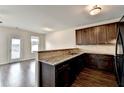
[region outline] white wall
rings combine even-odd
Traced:
[[[46,35],[46,47],[47,51],[49,49],[56,49],[67,48],[76,47],[75,42],[75,36],[74,31],[70,29],[70,30],[63,31],[57,32],[53,32]]]
[[[21,51],[22,56],[20,60],[25,60],[35,58],[35,53],[31,53],[31,40],[30,40],[32,35],[37,36],[41,39],[40,40],[39,50],[44,50],[45,48],[45,36],[42,34],[35,33],[20,29],[13,28],[7,27],[0,27],[0,64],[5,64],[10,62],[10,55],[11,39],[13,37],[17,37],[21,39],[21,48],[22,46]]]
[[[54,49],[69,48],[79,47],[80,48],[84,51],[94,53],[98,53],[111,54],[115,54],[115,45],[85,45],[77,46],[76,43],[75,35],[75,31],[74,29],[70,29],[68,30],[62,31],[50,33],[46,35],[46,50]]]

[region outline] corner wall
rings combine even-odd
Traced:
[[[23,60],[31,59],[35,58],[36,54],[35,53],[31,53],[31,37],[32,35],[37,36],[41,39],[40,40],[39,50],[44,50],[45,48],[45,35],[36,33],[30,32],[26,30],[18,29],[7,27],[0,27],[0,64],[3,64],[10,63],[10,59],[11,43],[11,38],[13,37],[17,37],[21,39],[21,52],[22,56],[20,60],[20,61]]]
[[[115,45],[83,45],[77,46],[76,43],[75,39],[76,41],[75,33],[74,29],[70,29],[68,30],[62,31],[50,33],[46,35],[46,50],[55,49],[69,48],[73,48],[77,47],[82,49],[84,51],[94,53],[99,53],[110,54],[114,55],[115,53]]]

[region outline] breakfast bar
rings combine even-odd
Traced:
[[[110,71],[111,71],[112,73],[113,69],[114,56],[112,55],[98,54],[86,53],[77,48],[72,48],[74,49],[68,49],[52,50],[42,51],[38,52],[38,86],[43,87],[61,87],[66,86],[64,87],[71,86],[74,81],[76,78],[76,77],[85,66],[93,68],[95,68]],[[102,60],[100,65],[100,62],[99,62],[95,64],[93,63],[92,65],[92,61],[89,60],[93,60],[95,59],[95,63],[97,59],[98,60],[101,60],[102,58],[103,57],[109,61],[104,61],[104,59],[102,63]],[[88,59],[89,61],[88,62],[86,60]],[[99,57],[100,59],[96,58]],[[93,57],[96,56],[95,58]]]

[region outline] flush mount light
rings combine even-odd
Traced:
[[[42,28],[42,30],[49,31],[53,31],[53,29],[47,27],[43,27],[45,28]]]
[[[100,13],[101,11],[101,7],[98,7],[96,4],[90,12],[90,15],[96,15]]]
[[[3,23],[1,20],[0,23]]]

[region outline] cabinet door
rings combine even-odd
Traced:
[[[81,64],[82,60],[81,61],[80,56],[77,57],[70,60],[72,60],[70,64],[71,68],[71,75],[75,78],[79,73],[81,68]]]
[[[96,27],[97,35],[97,44],[106,44],[107,39],[106,41],[107,28],[108,29],[106,25],[104,25]]]
[[[80,72],[84,67],[84,60],[83,55],[81,55],[76,58],[77,60],[76,64],[77,62],[77,74],[81,73]]]
[[[70,62],[70,69],[71,67],[70,76],[70,80],[72,84],[76,78],[77,73],[76,75],[77,69],[77,68],[75,64],[76,60],[75,59],[71,59]]]
[[[81,45],[82,43],[82,34],[81,30],[76,30],[76,43],[77,45]]]
[[[90,43],[90,28],[86,28],[85,31],[85,39],[86,43],[84,44],[89,45]]]
[[[82,36],[82,45],[86,45],[88,42],[88,35],[87,37],[88,33],[87,35],[87,29],[83,29],[81,30],[82,34],[81,32]]]
[[[110,43],[108,44],[113,43],[112,41],[116,39],[116,33],[117,35],[116,30],[117,32],[116,28],[117,24],[115,23],[111,24],[108,24],[107,37],[107,43]]]
[[[97,64],[96,60],[97,56],[89,54],[85,54],[85,63],[86,67],[93,68],[97,69],[95,68],[97,68]]]
[[[79,56],[74,58],[70,60],[70,69],[71,67],[70,75],[70,79],[72,83],[74,81],[76,77],[84,67],[84,56],[82,55]]]
[[[111,72],[115,71],[114,70],[114,64],[113,66],[114,61],[114,57],[110,55],[96,55],[98,56],[97,61],[97,65],[98,69],[105,70]]]
[[[97,59],[96,55],[90,55],[89,53],[88,58],[89,60],[87,62],[87,66],[91,68],[97,68]]]
[[[103,70],[111,72],[115,71],[114,70],[114,64],[113,66],[114,60],[114,56],[110,55],[96,54],[85,54],[85,60],[86,64],[85,62],[86,66],[87,67],[96,69]]]
[[[89,29],[89,37],[88,35],[89,39],[89,44],[93,45],[96,44],[97,36],[97,32],[94,27],[93,27]]]
[[[56,86],[59,87],[66,87],[70,85],[70,68],[69,64],[64,64],[66,65],[62,65],[61,68],[56,70]]]

